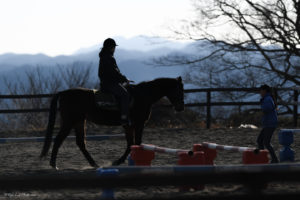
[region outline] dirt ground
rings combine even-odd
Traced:
[[[146,128],[144,132],[143,142],[160,146],[174,148],[191,149],[193,144],[205,142],[212,142],[222,144],[253,147],[260,129],[217,129],[183,128],[172,129],[168,128]],[[44,171],[46,174],[50,169],[48,156],[46,160],[41,161],[38,157],[42,147],[42,143],[38,142],[28,142],[24,143],[10,143],[0,144],[0,152],[1,156],[0,169],[0,174],[5,174],[9,173],[16,174],[25,173],[29,171]],[[197,191],[186,193],[180,193],[176,187],[144,187],[132,189],[117,189],[115,193],[117,199],[140,198],[140,199],[152,197],[171,195],[186,195],[187,197],[192,195],[207,196],[218,194],[239,194],[247,191],[240,185],[225,185],[217,184],[209,185],[202,191]],[[102,191],[93,189],[88,190],[32,191],[4,191],[0,189],[0,200],[7,199],[99,199]],[[87,146],[88,150],[100,166],[109,166],[111,162],[119,157],[125,149],[126,143],[124,139],[114,139],[103,141],[88,141]],[[62,170],[85,170],[90,169],[88,164],[76,145],[74,141],[65,141],[60,149],[57,161],[58,167]],[[228,152],[224,151],[218,153],[218,157],[215,161],[216,165],[225,164],[241,164],[242,158],[241,153]],[[263,192],[267,193],[286,192],[295,192],[300,191],[300,185],[281,183],[273,183]],[[175,156],[157,153],[152,165],[159,166],[174,165],[177,160]],[[12,132],[0,132],[0,137],[22,137],[43,136],[44,132],[24,131],[14,131]],[[124,132],[119,128],[102,127],[96,130],[88,130],[88,134],[114,134]],[[300,136],[296,135],[294,144],[292,146],[296,153],[296,162],[299,162],[300,158],[299,150]],[[281,147],[278,143],[278,129],[273,138],[273,145],[278,154]]]

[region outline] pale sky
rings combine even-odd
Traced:
[[[0,0],[0,54],[9,52],[18,53],[31,53],[29,54],[44,53],[51,56],[63,54],[70,54],[83,47],[87,47],[102,43],[103,39],[116,36],[131,37],[141,35],[159,35],[166,30],[168,25],[176,23],[178,20],[185,19],[191,15],[192,11],[191,0]]]

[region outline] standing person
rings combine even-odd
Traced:
[[[130,82],[120,71],[115,60],[114,55],[115,49],[117,45],[113,39],[109,38],[104,41],[103,46],[99,54],[100,59],[98,75],[100,79],[100,87],[102,91],[108,92],[112,93],[120,104],[121,108],[121,125],[125,125],[129,124],[129,109],[130,97],[128,92],[126,88],[121,84]]]
[[[271,158],[271,163],[278,163],[278,159],[272,146],[271,143],[270,143],[274,132],[277,126],[278,121],[277,116],[277,106],[275,97],[272,94],[271,88],[267,85],[265,84],[260,87],[260,93],[261,97],[262,97],[260,101],[261,103],[261,108],[263,113],[262,122],[262,127],[263,127],[257,139],[258,149],[264,149],[264,146],[269,151]]]

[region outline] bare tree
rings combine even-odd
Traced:
[[[75,62],[68,65],[58,65],[55,67],[40,66],[36,67],[32,67],[25,72],[25,74],[16,74],[14,79],[9,79],[3,76],[4,88],[7,94],[49,94],[47,93],[53,94],[61,90],[77,87],[81,87],[92,88],[98,85],[92,77],[92,64],[90,63]],[[28,113],[24,114],[10,114],[0,117],[0,126],[7,128],[29,128],[33,129],[42,128],[47,124],[48,113]],[[42,108],[46,108],[49,106],[50,98],[34,98],[32,99],[14,99],[2,101],[0,107],[3,109],[28,109],[33,108],[37,109]]]
[[[93,67],[93,63],[91,63],[73,62],[75,63],[73,63],[69,65],[56,65],[59,70],[60,76],[62,81],[66,88],[83,87],[90,88],[94,86],[95,86],[94,82],[92,79],[92,74],[91,74]]]
[[[207,60],[215,60],[223,62],[218,70],[242,70],[251,68],[258,72],[268,74],[269,80],[273,80],[274,76],[278,77],[277,84],[282,85],[289,84],[300,85],[300,66],[299,61],[300,53],[299,49],[300,39],[300,0],[195,0],[194,5],[197,16],[193,21],[185,21],[183,25],[180,29],[174,30],[174,37],[181,39],[191,39],[197,41],[199,45],[205,44],[207,54],[188,56],[178,56],[166,57],[159,59],[163,65],[186,64],[195,65]]]
[[[171,29],[172,33],[171,37],[177,39],[192,40],[196,41],[189,47],[194,49],[190,53],[169,55],[155,59],[155,63],[159,65],[169,66],[178,65],[189,65],[190,69],[186,73],[186,82],[203,87],[254,87],[263,83],[267,83],[275,87],[286,86],[300,86],[300,19],[300,0],[193,0],[193,4],[195,12],[195,17],[191,20],[184,20],[179,28],[177,27]],[[247,93],[238,95],[230,93],[225,93],[221,95],[233,100],[252,95]],[[279,96],[281,101],[287,101],[290,95],[283,93]],[[292,112],[288,106],[285,105],[283,113],[288,113]]]

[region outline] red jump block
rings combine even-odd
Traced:
[[[178,161],[178,165],[205,165],[205,159],[204,152],[199,151],[195,152],[189,151],[191,152],[180,152],[178,155],[179,159]]]
[[[210,149],[206,147],[205,147],[201,144],[194,144],[193,147],[193,152],[197,152],[200,151],[204,152],[205,162],[206,165],[214,165],[214,160],[217,156],[217,150],[215,149]]]
[[[145,150],[140,146],[136,145],[132,145],[134,146],[131,146],[131,158],[136,166],[151,166],[151,163],[152,161],[155,157],[155,153],[153,151]]]
[[[269,159],[268,156],[269,152],[266,150],[260,150],[260,151],[256,153],[252,150],[247,150],[243,152],[243,164],[267,164],[269,163]]]

